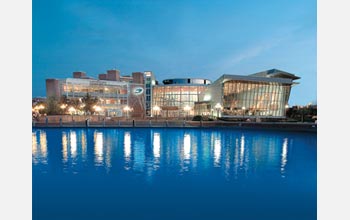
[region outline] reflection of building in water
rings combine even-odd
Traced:
[[[63,163],[66,163],[68,160],[68,140],[67,135],[64,131],[62,134],[62,151]]]
[[[70,131],[70,147],[71,157],[74,158],[76,157],[77,151],[77,141],[76,132],[74,131]]]
[[[238,177],[239,161],[239,140],[237,137],[235,140],[234,161],[233,160],[234,166],[234,177],[236,178]]]
[[[32,155],[33,163],[36,164],[40,163],[43,164],[47,164],[47,141],[46,132],[44,131],[39,131],[39,135],[35,132],[32,133]]]
[[[245,139],[243,134],[241,137],[241,138],[240,155],[239,153],[240,157],[239,155],[240,159],[240,166],[243,166],[244,157],[245,149]]]
[[[154,133],[153,136],[153,152],[154,158],[160,158],[160,133]]]
[[[82,158],[84,162],[86,161],[87,157],[87,144],[86,133],[84,130],[81,134],[81,138],[82,154]]]
[[[94,135],[94,149],[95,161],[95,165],[100,166],[103,164],[103,133],[101,132],[95,132]]]
[[[285,166],[287,165],[287,161],[288,145],[288,138],[285,138],[283,142],[282,148],[281,159],[281,173],[284,178],[285,170]]]
[[[221,150],[221,140],[219,139],[215,139],[214,142],[214,165],[219,166],[220,166],[220,162]]]
[[[182,140],[176,140],[179,142],[172,142],[171,145],[174,146],[179,146],[179,151],[175,152],[174,153],[178,155],[181,169],[180,167],[180,173],[184,172],[189,171],[189,167],[192,161],[191,158],[191,138],[190,134],[186,133],[185,132]],[[174,147],[173,147],[169,149],[174,149]]]
[[[129,132],[125,132],[124,135],[124,155],[125,161],[129,162],[130,161],[131,153],[131,137]]]
[[[72,130],[68,132],[70,133],[62,132],[61,144],[62,142],[62,162],[65,163],[70,162],[68,161],[73,160],[75,161],[80,158],[84,161],[86,160],[87,148],[86,134],[84,132],[74,131],[76,130]]]
[[[221,152],[222,148],[221,137],[221,133],[219,132],[212,132],[211,137],[211,142],[210,140],[211,145],[211,149],[214,166],[220,166]]]
[[[184,159],[190,159],[191,143],[191,138],[189,134],[185,134],[184,137],[184,150],[183,148]]]
[[[37,161],[36,158],[38,145],[37,140],[36,133],[34,132],[32,132],[32,151],[33,163],[35,163],[36,165]]]
[[[247,174],[249,167],[249,163],[251,162],[249,159],[249,146],[246,146],[246,138],[243,133],[240,137],[236,137],[235,140],[234,158],[233,161],[234,169],[234,177],[237,178],[241,173],[245,175]]]
[[[136,140],[132,143],[134,143],[133,148],[134,148],[133,155],[134,162],[133,166],[133,170],[135,171],[142,172],[144,171],[145,163],[145,144],[143,140]]]

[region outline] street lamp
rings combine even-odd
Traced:
[[[70,106],[68,110],[72,117],[72,121],[74,121],[73,114],[74,112],[75,114],[76,109],[75,108],[71,106],[71,108]]]
[[[129,111],[131,111],[131,108],[129,106],[125,106],[123,109],[126,113],[126,118],[129,118]]]
[[[100,121],[101,110],[102,112],[103,110],[100,106],[94,105],[93,108],[95,112],[97,112],[98,117],[98,121]]]
[[[75,114],[76,109],[75,108],[71,106],[71,108],[70,106],[68,110],[71,115],[73,115],[74,112]]]
[[[184,107],[184,111],[187,112],[186,117],[186,122],[188,120],[188,116],[189,112],[191,109],[191,107],[187,105]]]
[[[217,119],[219,116],[219,111],[222,110],[223,107],[222,107],[220,103],[217,103],[214,108],[217,110]]]
[[[62,104],[60,107],[65,114],[65,110],[67,106],[66,104]]]
[[[242,113],[243,111],[242,116],[243,114],[243,119],[244,119],[246,107],[244,105],[242,108]]]
[[[160,111],[160,107],[158,106],[154,106],[153,108],[153,112],[154,111],[156,116],[156,120],[157,120],[159,111]]]
[[[289,107],[289,105],[287,103],[285,106],[285,116],[287,119],[287,111]]]

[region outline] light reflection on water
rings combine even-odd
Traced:
[[[281,159],[281,172],[283,178],[285,173],[285,168],[287,164],[287,160],[288,146],[288,138],[285,138],[283,142],[282,148]]]
[[[101,132],[95,132],[94,135],[94,146],[95,164],[97,166],[102,166],[103,164],[103,133]]]
[[[185,134],[184,136],[183,147],[184,145],[183,152],[184,158],[185,160],[189,160],[191,155],[190,156],[191,146],[191,136],[189,134]]]
[[[62,166],[65,171],[79,174],[84,168],[84,163],[89,167],[105,167],[107,171],[122,170],[150,177],[161,171],[182,175],[187,172],[191,173],[216,168],[221,170],[226,179],[235,179],[249,176],[262,171],[267,173],[276,172],[283,178],[288,177],[288,164],[290,160],[291,147],[293,136],[267,134],[263,135],[254,135],[240,132],[232,133],[225,131],[197,130],[181,130],[147,129],[140,131],[131,129],[109,130],[94,130],[77,129],[73,130],[59,130],[49,141],[45,130],[37,130],[32,132],[32,151],[33,165],[44,165],[49,163],[48,154],[55,149],[60,148]],[[58,142],[57,136],[60,137]]]
[[[47,139],[46,132],[44,131],[39,131],[37,132],[32,132],[32,156],[33,164],[47,164],[48,162],[48,157],[47,159],[48,154],[47,147]]]

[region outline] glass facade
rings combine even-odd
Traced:
[[[207,86],[203,85],[163,85],[161,86],[157,86],[153,87],[153,106],[158,106],[162,110],[159,112],[154,112],[153,115],[157,114],[162,117],[185,117],[188,115],[194,115],[194,102],[199,102],[199,95],[205,90]],[[185,110],[185,107],[191,107],[189,108]]]
[[[222,112],[222,116],[228,115],[239,116],[272,116],[277,117],[285,115],[285,106],[288,102],[289,97],[291,88],[291,84],[286,84],[274,82],[257,82],[238,80],[232,80],[223,83],[222,86],[223,93],[222,105],[223,107]]]
[[[149,71],[147,71],[144,73],[145,79],[145,89],[146,87],[145,96],[145,102],[146,116],[151,116],[152,114],[152,89],[155,84],[155,77],[153,73]]]
[[[69,99],[74,98],[78,99],[84,97],[88,93],[93,97],[97,97],[99,101],[98,104],[104,111],[100,113],[109,116],[121,117],[124,115],[123,108],[129,105],[133,105],[134,102],[138,105],[136,109],[143,108],[143,104],[140,104],[134,101],[135,99],[144,96],[138,96],[134,95],[131,91],[133,87],[144,87],[144,85],[140,84],[141,85],[124,82],[119,82],[99,80],[79,79],[73,79],[69,78],[60,82],[61,94],[65,96]],[[144,102],[144,100],[141,101]]]
[[[93,97],[97,97],[105,115],[120,117],[124,115],[123,110],[127,105],[133,109],[132,117],[156,116],[170,118],[179,118],[187,116],[200,115],[210,115],[218,117],[243,117],[247,116],[266,117],[284,117],[286,112],[285,107],[288,103],[292,85],[298,83],[293,81],[301,78],[290,73],[275,69],[272,69],[245,76],[239,75],[230,75],[224,74],[212,83],[210,80],[197,78],[181,78],[167,79],[163,80],[163,85],[158,85],[154,75],[151,71],[137,72],[137,81],[144,84],[123,81],[105,80],[95,80],[91,78],[68,78],[64,80],[47,79],[46,83],[48,96],[54,96],[59,97],[64,95],[68,98],[82,98],[88,93]]]

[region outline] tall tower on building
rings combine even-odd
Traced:
[[[146,116],[152,116],[152,88],[156,83],[155,77],[153,73],[150,71],[145,71],[144,73],[145,83],[145,87],[146,91],[145,92]]]

